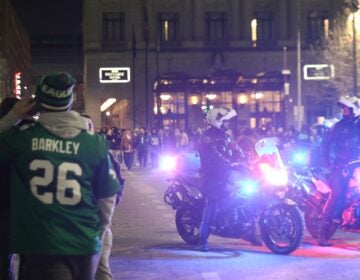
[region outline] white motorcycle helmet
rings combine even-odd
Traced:
[[[222,107],[218,108],[214,108],[208,111],[207,116],[206,114],[206,119],[209,125],[213,126],[220,129],[222,127],[224,119],[225,120],[229,120],[237,115],[236,111],[232,109],[230,109],[226,107]]]
[[[354,116],[356,117],[360,116],[360,102],[358,98],[354,96],[342,96],[337,103],[339,105],[345,106],[352,109]]]

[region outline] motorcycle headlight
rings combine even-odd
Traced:
[[[254,193],[258,190],[258,182],[253,180],[247,179],[249,180],[239,180],[236,185],[237,185],[237,188],[236,193],[238,196],[249,195],[253,194]]]
[[[160,157],[159,164],[159,169],[165,171],[175,171],[177,164],[177,157],[175,156],[168,155],[164,155]]]
[[[293,154],[292,158],[292,162],[295,164],[306,165],[308,161],[308,157],[307,152],[303,151],[297,151]]]

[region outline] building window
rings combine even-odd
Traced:
[[[179,40],[178,35],[179,22],[178,17],[179,19],[178,13],[160,13],[159,15],[160,31],[160,41],[164,43],[171,42],[175,42]]]
[[[211,91],[203,93],[203,105],[207,105],[208,109],[215,107],[219,107],[224,106],[230,108],[232,108],[233,104],[233,101],[232,92],[228,91]]]
[[[273,28],[274,22],[273,13],[269,12],[256,12],[255,15],[255,19],[253,19],[251,24],[252,28],[253,29],[255,25],[256,31],[255,41],[271,41],[273,38]],[[252,29],[252,34],[254,33]],[[254,42],[254,38],[252,38],[253,40]],[[252,37],[254,37],[253,34]]]
[[[225,12],[208,12],[205,14],[206,32],[206,40],[210,42],[222,41],[227,40],[227,16]]]
[[[326,38],[328,35],[329,21],[327,12],[323,11],[312,11],[309,13],[308,20],[308,38],[310,41],[314,41],[320,39],[325,36]]]
[[[116,12],[105,12],[107,13],[103,13],[102,21],[103,31],[103,41],[106,42],[120,42],[125,41],[125,17],[124,13]]]
[[[159,96],[161,104],[159,110],[161,114],[166,115],[170,118],[176,116],[174,115],[184,114],[185,112],[185,93],[183,92],[162,92]]]

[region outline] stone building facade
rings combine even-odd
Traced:
[[[307,118],[307,108],[303,109],[306,99],[307,85],[303,78],[303,65],[312,63],[307,57],[310,44],[322,37],[342,6],[342,1],[335,0],[132,0],[88,0],[83,3],[84,89],[85,111],[93,117],[96,126],[109,126],[128,127],[172,125],[192,129],[200,124],[203,113],[214,106],[223,105],[236,108],[238,112],[238,125],[256,127],[270,123],[276,126],[286,126],[314,121],[318,117],[326,114],[323,106],[313,110],[311,118]],[[115,103],[101,111],[100,106],[111,97]]]

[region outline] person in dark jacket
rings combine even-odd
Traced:
[[[169,126],[164,126],[162,138],[162,148],[163,152],[168,153],[172,153],[177,152],[176,138],[174,130],[172,128],[171,130]]]
[[[10,203],[11,199],[10,194],[10,180],[8,175],[10,174],[12,162],[10,161],[4,165],[0,172],[0,219],[1,223],[0,230],[0,279],[16,279],[16,270],[14,266],[19,266],[14,259],[15,255],[10,253],[10,246],[9,248],[10,240]],[[15,97],[5,97],[0,104],[0,133],[6,131],[12,126],[19,125],[26,122],[30,122],[34,119],[31,113],[35,104],[31,98],[25,98],[21,100]]]
[[[151,161],[152,168],[156,168],[158,167],[159,157],[162,151],[162,142],[160,137],[156,128],[152,128],[151,130],[151,134],[149,136],[149,153]]]
[[[204,132],[202,137],[201,137],[198,149],[200,155],[201,169],[203,180],[202,191],[206,198],[206,205],[204,209],[202,220],[200,227],[200,251],[209,251],[207,239],[210,231],[210,223],[215,211],[218,200],[225,197],[226,195],[225,187],[231,171],[231,161],[230,142],[229,137],[226,133],[227,126],[226,121],[236,116],[236,112],[225,107],[215,108],[209,111],[206,117],[209,126]]]
[[[347,180],[343,175],[343,170],[346,164],[351,161],[357,160],[360,154],[360,121],[359,117],[360,113],[360,105],[359,100],[355,97],[341,97],[337,103],[341,107],[343,118],[333,126],[323,141],[324,162],[330,170],[330,176],[329,181],[331,185],[331,194],[324,208],[322,217],[319,228],[318,243],[321,246],[331,246],[328,240],[328,233],[331,229],[332,224],[332,219],[337,217],[341,212],[345,198],[347,184]]]
[[[107,138],[109,142],[109,150],[117,161],[120,162],[122,161],[121,146],[121,140],[122,142],[120,131],[117,127],[112,127],[107,133]]]
[[[140,128],[138,133],[135,138],[135,148],[137,151],[138,159],[140,168],[146,168],[147,164],[148,155],[149,149],[149,137],[145,127],[141,127],[143,128]]]

